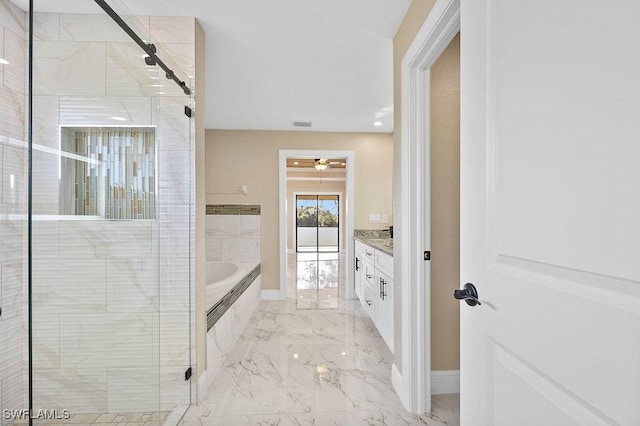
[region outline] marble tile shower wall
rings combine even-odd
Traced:
[[[26,14],[7,0],[0,0],[0,55],[7,63],[0,64],[0,234],[0,305],[2,309],[0,320],[0,409],[16,409],[24,407],[26,382],[24,365],[26,344],[25,321],[26,310],[25,306],[24,287],[26,260],[25,232],[26,194],[25,185],[26,181],[25,122],[27,56],[26,51]]]
[[[193,260],[190,256],[193,242],[193,154],[190,124],[183,111],[189,99],[152,67],[145,67],[140,51],[107,16],[72,14],[35,14],[34,30],[34,143],[44,148],[34,151],[34,212],[42,216],[34,222],[34,303],[34,407],[39,408],[63,407],[73,412],[137,412],[173,409],[190,403],[190,383],[184,380],[185,370],[192,364],[193,340],[188,333],[193,324]],[[113,126],[118,124],[156,126],[158,186],[157,220],[110,221],[50,218],[58,213],[58,159],[47,148],[58,149],[59,126]],[[171,56],[189,76],[193,76],[195,51],[195,20],[187,18],[146,18],[138,18],[160,45],[160,57]],[[159,77],[155,83],[166,85],[162,89],[150,84],[148,75],[155,70]],[[117,122],[111,117],[124,117],[126,121]]]

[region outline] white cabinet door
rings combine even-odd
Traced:
[[[376,325],[381,335],[393,353],[394,350],[393,341],[393,331],[394,327],[393,320],[393,280],[378,270],[376,277],[376,285],[375,289],[376,293]]]
[[[390,278],[393,278],[393,269],[394,265],[392,256],[381,251],[376,249],[375,252],[375,267]]]
[[[461,0],[461,280],[475,284],[482,305],[461,305],[461,425],[640,425],[640,126],[640,1],[575,1]]]

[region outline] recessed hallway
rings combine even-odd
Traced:
[[[439,395],[433,397],[433,414],[429,416],[412,416],[404,410],[390,380],[393,357],[371,321],[361,308],[359,301],[339,299],[334,309],[310,309],[311,305],[307,303],[302,310],[290,286],[288,301],[262,301],[242,335],[229,355],[203,402],[191,408],[181,425],[256,425],[260,424],[297,425],[411,425],[416,424],[439,425],[459,425],[459,395]],[[289,271],[290,285],[296,281],[295,265],[301,263],[293,261]],[[344,272],[340,267],[340,289],[344,289]],[[308,275],[304,278],[308,287]]]

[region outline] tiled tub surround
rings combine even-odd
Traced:
[[[206,207],[206,215],[255,215],[260,216],[261,212],[261,206],[259,205],[228,204],[207,204]]]
[[[198,381],[198,399],[203,397],[214,379],[229,351],[241,334],[260,301],[261,293],[261,278],[259,274],[260,259],[260,205],[220,205],[209,204],[206,208],[206,253],[208,266],[220,262],[235,264],[239,269],[229,277],[215,282],[207,283],[206,296],[207,313],[242,280],[253,272],[258,275],[207,332],[207,369]]]
[[[207,332],[207,368],[206,372],[200,380],[199,387],[199,399],[205,395],[206,391],[212,383],[216,375],[221,367],[229,352],[243,332],[250,319],[260,302],[260,294],[261,280],[259,275],[248,281],[249,285],[224,313]],[[259,266],[253,270],[259,272]]]
[[[249,205],[245,206],[231,205],[207,205],[206,226],[206,251],[207,262],[216,261],[238,263],[260,263],[260,223],[261,219],[259,206]],[[257,215],[255,212],[257,207]]]
[[[192,102],[174,85],[167,84],[162,72],[154,71],[158,79],[149,80],[152,68],[144,66],[139,48],[105,15],[61,14],[36,13],[34,17],[34,145],[58,149],[60,126],[156,126],[158,183],[157,215],[155,220],[105,220],[59,216],[58,156],[41,149],[34,150],[34,218],[33,277],[34,299],[34,408],[64,407],[79,416],[83,413],[132,413],[169,411],[190,405],[190,382],[184,380],[186,369],[194,365],[195,346],[189,330],[194,329],[194,261],[188,255],[194,252],[194,157],[191,124],[184,114],[184,106]],[[195,19],[142,17],[140,21],[160,44],[158,48],[161,58],[172,56],[186,73],[192,76],[195,53]],[[166,84],[161,88],[152,87],[150,81]],[[127,121],[115,122],[113,116],[122,117]]]
[[[207,280],[206,289],[206,308],[209,317],[209,312],[238,285],[250,278],[252,282],[259,273],[260,271],[260,265],[252,262],[244,262],[235,264],[237,268],[236,272],[229,276],[217,281],[211,281]],[[207,267],[208,269],[215,266],[218,262],[208,262]]]
[[[0,249],[0,305],[3,311],[0,320],[0,409],[19,409],[25,407],[27,382],[26,369],[27,321],[26,272],[26,208],[27,194],[26,190],[27,174],[25,134],[26,76],[27,63],[26,42],[26,15],[8,0],[0,0],[0,57],[9,63],[0,66]],[[0,414],[0,425],[5,422]]]

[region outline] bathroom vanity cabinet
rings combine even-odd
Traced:
[[[364,310],[370,316],[387,345],[393,351],[394,318],[393,311],[394,304],[393,299],[394,295],[393,274],[393,257],[388,253],[390,244],[382,239],[362,240],[355,239],[355,291],[362,304]]]

